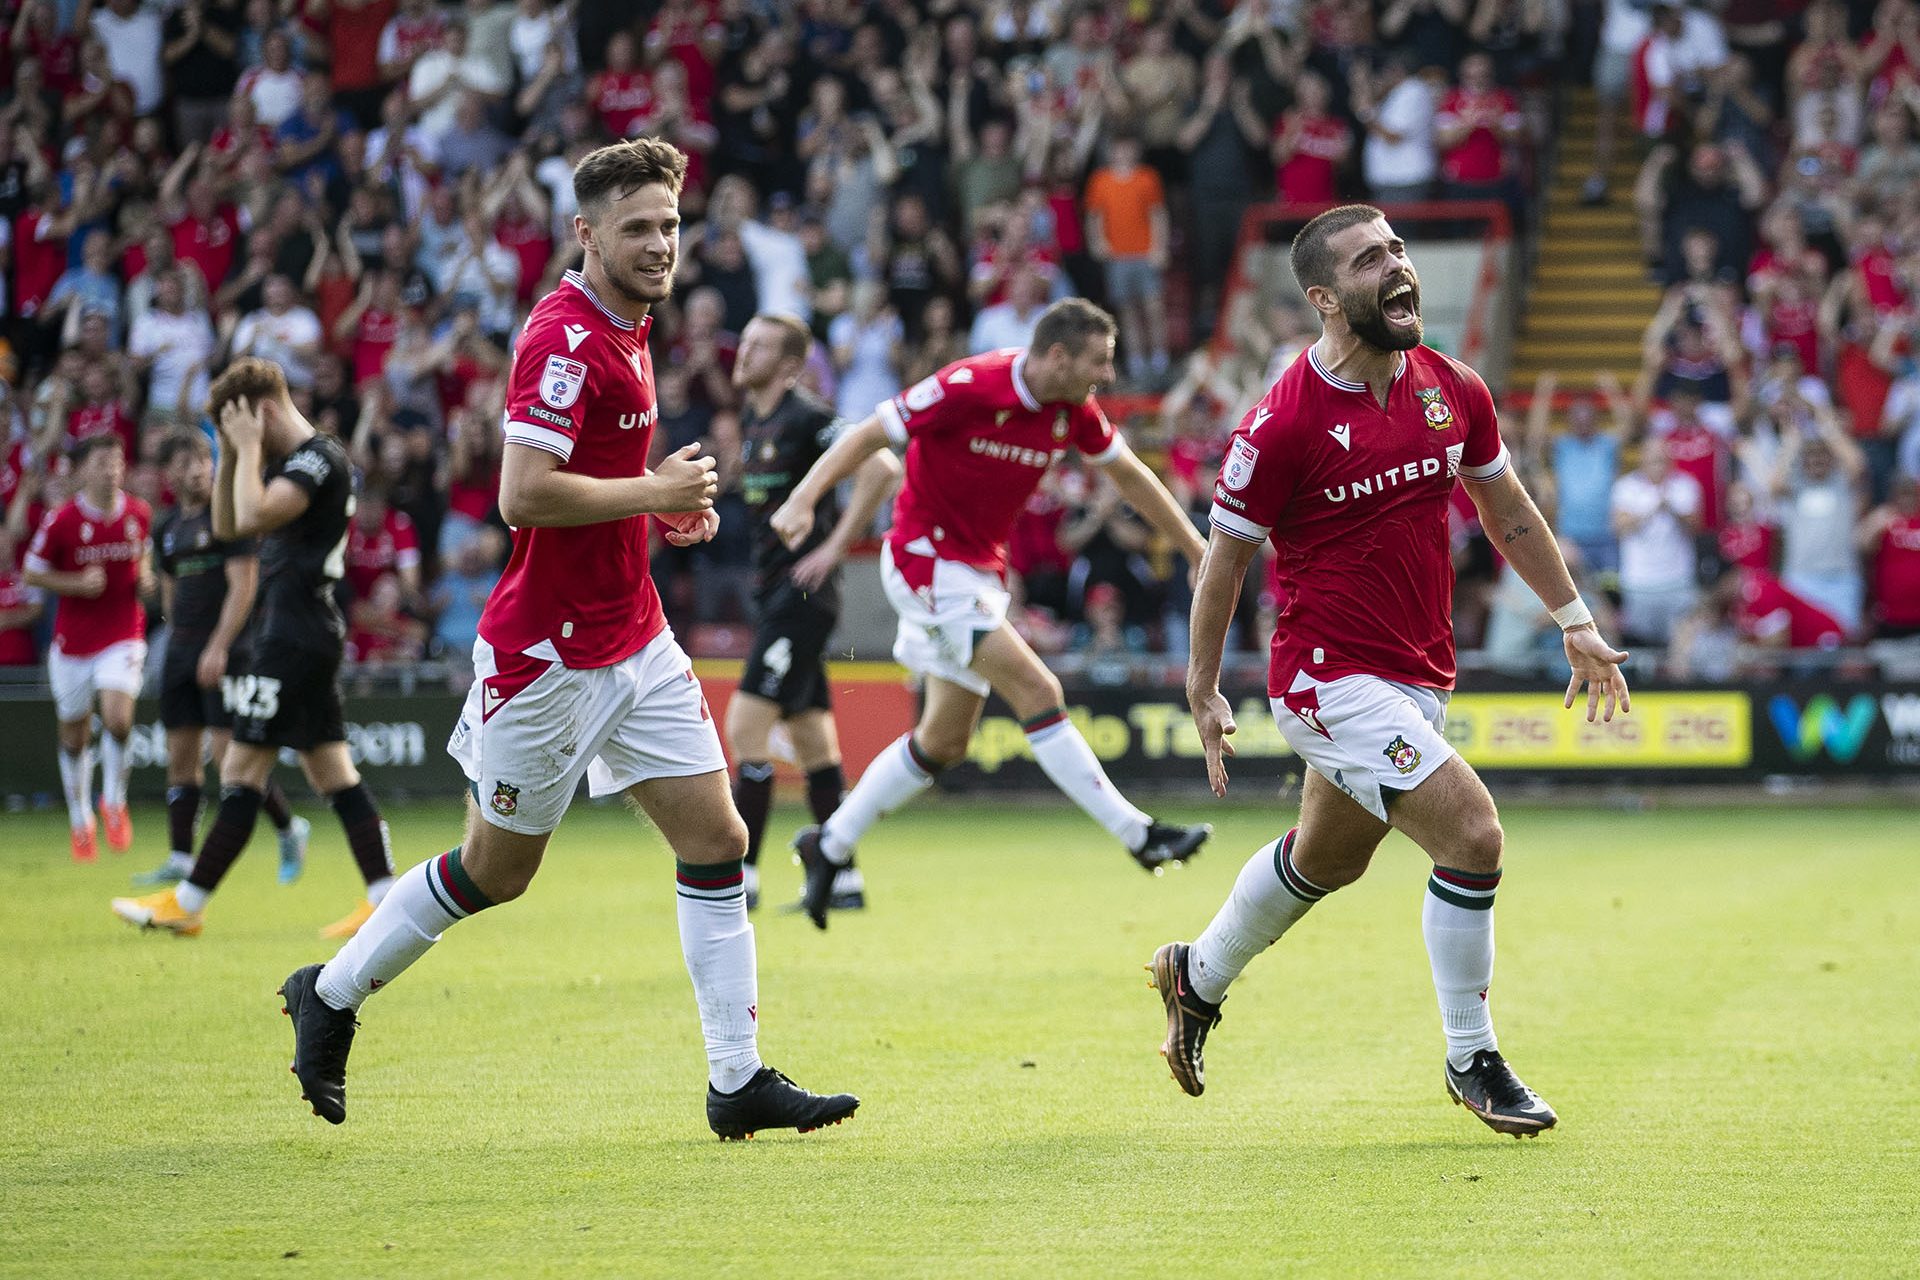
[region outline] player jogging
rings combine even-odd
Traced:
[[[832,818],[800,833],[795,842],[806,868],[804,909],[824,929],[835,875],[871,824],[924,790],[939,771],[963,758],[990,689],[1001,694],[1019,718],[1036,759],[1054,784],[1125,845],[1140,866],[1156,872],[1193,854],[1212,830],[1156,822],[1119,793],[1066,713],[1060,683],[1006,620],[1010,596],[1004,585],[1007,545],[1015,520],[1048,469],[1070,446],[1109,471],[1119,493],[1195,564],[1204,547],[1181,507],[1108,422],[1092,394],[1112,378],[1115,325],[1109,314],[1079,298],[1054,303],[1039,318],[1031,345],[960,360],[878,406],[874,414],[838,437],[771,520],[788,546],[800,546],[813,528],[816,506],[831,488],[887,445],[905,446],[905,478],[881,560],[885,591],[900,620],[893,652],[899,663],[927,678],[923,711],[915,728],[875,758]]]
[[[451,924],[524,893],[584,774],[594,795],[624,793],[651,818],[676,854],[679,934],[694,988],[709,1061],[707,1120],[723,1140],[770,1128],[809,1130],[846,1119],[859,1104],[852,1095],[818,1096],[801,1089],[758,1058],[756,949],[741,890],[746,833],[730,799],[721,744],[690,662],[667,628],[647,563],[648,515],[661,519],[678,546],[709,539],[717,528],[714,462],[688,444],[649,474],[645,463],[659,408],[647,342],[652,306],[668,298],[676,264],[684,154],[658,139],[640,139],[597,149],[581,159],[572,176],[579,209],[573,222],[585,263],[535,306],[518,340],[508,387],[499,509],[515,530],[509,564],[485,606],[474,651],[476,676],[448,748],[471,780],[474,804],[464,843],[406,872],[363,929],[328,964],[300,968],[281,987],[295,1031],[294,1070],[313,1111],[336,1125],[345,1119],[345,1068],[361,1003],[419,959]]]
[[[99,822],[111,850],[124,853],[134,838],[127,806],[128,741],[146,658],[142,597],[148,585],[146,560],[150,544],[151,512],[146,502],[121,490],[127,467],[119,437],[110,433],[81,439],[68,454],[77,492],[43,520],[23,562],[25,583],[57,595],[53,642],[47,661],[59,725],[59,766],[69,813],[71,852],[77,862],[97,859],[96,826],[91,798],[93,760],[91,722],[96,696],[103,728]]]
[[[183,429],[165,439],[158,460],[178,504],[154,533],[154,556],[168,629],[161,676],[160,703],[167,744],[169,857],[159,868],[134,877],[137,884],[154,886],[175,884],[191,872],[209,736],[213,761],[222,761],[231,733],[224,688],[244,665],[244,635],[258,587],[259,560],[253,540],[224,541],[214,536],[210,504],[213,469],[211,445],[201,432]],[[268,780],[262,806],[278,831],[281,884],[291,884],[302,871],[311,823],[292,814],[278,782]]]
[[[1168,1016],[1164,1053],[1177,1083],[1192,1096],[1204,1090],[1202,1046],[1230,982],[1325,895],[1358,879],[1389,828],[1398,828],[1433,857],[1422,922],[1447,1043],[1447,1092],[1497,1131],[1520,1136],[1551,1128],[1556,1113],[1518,1079],[1499,1053],[1486,1001],[1494,960],[1492,903],[1501,875],[1503,836],[1491,795],[1441,733],[1455,677],[1447,500],[1457,477],[1465,479],[1487,534],[1561,625],[1572,673],[1566,705],[1586,686],[1588,719],[1629,707],[1620,654],[1602,641],[1567,572],[1556,541],[1508,461],[1487,387],[1467,366],[1421,345],[1420,286],[1403,244],[1377,208],[1350,204],[1321,214],[1303,227],[1290,248],[1293,274],[1322,321],[1322,335],[1246,416],[1232,441],[1215,490],[1212,537],[1196,586],[1187,690],[1215,795],[1225,795],[1234,719],[1217,683],[1225,635],[1247,567],[1270,537],[1287,599],[1272,640],[1268,693],[1279,730],[1307,765],[1299,826],[1253,853],[1216,918],[1193,944],[1167,943],[1149,965]]]
[[[250,357],[234,362],[210,387],[208,409],[223,439],[212,497],[212,533],[222,541],[261,538],[257,620],[246,654],[229,680],[227,704],[234,727],[220,767],[222,790],[215,818],[184,881],[145,897],[114,899],[113,912],[131,924],[195,937],[203,929],[205,904],[252,837],[280,749],[293,749],[311,786],[330,801],[367,887],[367,896],[349,915],[322,930],[323,937],[350,937],[393,882],[387,828],[348,753],[339,671],[344,651],[344,623],[334,598],[354,502],[352,470],[340,441],[315,430],[294,407],[280,367]]]
[[[784,724],[806,781],[807,800],[816,822],[824,822],[840,803],[845,783],[823,654],[839,615],[838,564],[896,486],[901,468],[891,452],[875,451],[858,469],[848,505],[835,518],[835,494],[825,496],[814,532],[796,548],[786,547],[767,520],[829,446],[842,424],[828,405],[797,385],[813,340],[810,331],[798,318],[768,314],[751,320],[740,337],[732,378],[744,398],[741,421],[744,499],[753,522],[756,630],[739,688],[727,707],[726,732],[737,772],[733,796],[747,828],[745,883],[749,910],[758,904],[758,858],[774,790],[770,738],[776,724]],[[850,865],[837,873],[832,905],[844,910],[865,905],[858,870]]]

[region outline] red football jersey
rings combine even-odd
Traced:
[[[1741,596],[1736,606],[1736,623],[1741,634],[1750,639],[1768,639],[1785,632],[1790,648],[1834,648],[1845,642],[1845,627],[1830,614],[1791,591],[1774,575],[1764,570],[1749,569],[1742,572]]]
[[[150,551],[151,510],[142,499],[121,492],[112,510],[103,512],[78,495],[46,517],[33,540],[24,563],[35,572],[75,572],[97,564],[106,570],[106,588],[99,597],[60,596],[56,605],[53,644],[69,657],[87,657],[119,642],[144,636],[145,614],[138,595],[141,565]]]
[[[1881,535],[1872,555],[1873,573],[1872,581],[1873,615],[1883,625],[1902,628],[1920,627],[1920,516],[1901,516],[1894,520]]]
[[[1458,477],[1484,481],[1499,477],[1509,465],[1490,394],[1479,376],[1463,364],[1423,346],[1406,352],[1383,409],[1366,386],[1325,372],[1312,348],[1287,369],[1237,428],[1215,487],[1214,528],[1252,542],[1270,538],[1278,554],[1277,578],[1286,602],[1271,643],[1269,694],[1284,696],[1301,670],[1322,681],[1360,673],[1426,687],[1451,689],[1455,676],[1451,604],[1454,578],[1449,541],[1449,498]]]
[[[1699,484],[1703,497],[1701,515],[1703,531],[1711,533],[1719,530],[1730,468],[1730,453],[1725,442],[1706,426],[1695,422],[1675,427],[1664,434],[1663,445],[1674,469],[1690,476]]]
[[[0,666],[33,666],[38,662],[31,626],[0,627]],[[25,585],[18,566],[0,561],[0,613],[32,604],[39,593]]]
[[[579,272],[569,271],[560,285],[534,306],[516,345],[506,398],[505,435],[508,443],[543,449],[560,457],[564,471],[602,478],[645,475],[651,438],[658,416],[654,378],[646,342],[651,316],[634,325],[604,308]],[[515,529],[510,560],[484,609],[479,632],[497,651],[559,661],[573,669],[614,665],[642,648],[664,629],[665,619],[647,566],[648,520],[643,514],[575,527]]]
[[[917,586],[916,566],[930,582],[932,558],[958,561],[994,571],[1003,571],[1013,526],[1049,467],[1071,446],[1097,464],[1116,458],[1124,444],[1091,395],[1080,404],[1040,403],[1023,380],[1024,351],[1007,349],[957,361],[881,404],[876,411],[890,438],[906,446],[905,473],[888,539],[897,565],[910,584]]]
[[[368,534],[356,520],[350,525],[345,560],[345,578],[355,599],[365,599],[380,576],[386,573],[420,566],[421,558],[415,527],[409,516],[397,510],[389,509],[380,529]]]

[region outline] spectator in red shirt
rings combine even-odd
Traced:
[[[0,667],[28,667],[37,665],[39,659],[32,629],[45,610],[41,592],[26,586],[22,577],[19,556],[19,540],[12,527],[0,523]]]
[[[349,609],[348,654],[358,663],[374,666],[410,664],[422,658],[427,630],[425,624],[410,616],[403,607],[405,592],[397,575],[386,573],[377,576],[364,595],[356,598]]]
[[[140,459],[136,422],[121,394],[121,388],[114,368],[90,363],[80,376],[81,401],[68,413],[66,432],[69,445],[96,435],[111,434],[120,440],[124,457],[130,466]]]
[[[1903,475],[1893,479],[1888,502],[1869,513],[1861,523],[1858,544],[1870,562],[1870,612],[1876,635],[1881,638],[1903,638],[1920,636],[1920,480]]]
[[[1731,574],[1737,583],[1736,623],[1743,637],[1753,643],[1770,648],[1831,649],[1839,647],[1846,640],[1846,629],[1838,619],[1788,589],[1776,576],[1764,570],[1740,569]]]
[[[1700,525],[1703,532],[1715,533],[1720,529],[1731,473],[1731,453],[1725,440],[1701,420],[1702,401],[1694,389],[1682,386],[1670,391],[1667,414],[1656,416],[1654,427],[1659,434],[1659,443],[1676,470],[1691,476],[1700,487],[1702,498]]]
[[[1509,149],[1517,147],[1524,136],[1524,120],[1514,95],[1494,83],[1492,57],[1476,52],[1461,61],[1459,85],[1443,99],[1434,125],[1446,195],[1454,199],[1517,199],[1518,187]]]
[[[1354,138],[1349,124],[1331,112],[1331,92],[1327,81],[1315,71],[1302,71],[1295,85],[1295,102],[1277,121],[1271,149],[1280,199],[1285,203],[1310,204],[1330,203],[1338,199],[1340,173],[1351,153]]]
[[[631,137],[652,108],[653,96],[650,74],[637,66],[635,41],[630,32],[622,31],[615,34],[606,47],[606,68],[589,81],[586,98],[593,107],[604,131],[612,138],[621,139]]]
[[[1776,543],[1776,529],[1758,518],[1752,490],[1745,485],[1736,483],[1728,489],[1725,517],[1717,536],[1719,558],[1725,566],[1771,571]]]
[[[329,0],[325,22],[329,49],[335,104],[350,112],[363,130],[378,124],[385,86],[379,59],[380,39],[386,27],[399,10],[397,0]]]
[[[385,489],[371,488],[359,499],[349,531],[345,557],[345,581],[354,600],[368,599],[380,578],[393,575],[406,600],[418,599],[421,556],[413,522],[405,513],[391,508]]]

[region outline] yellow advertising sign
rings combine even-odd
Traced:
[[[1538,693],[1460,693],[1450,699],[1445,736],[1473,766],[1491,769],[1560,768],[1742,768],[1751,762],[1750,700],[1742,691],[1635,693],[1631,715],[1617,715],[1611,723],[1587,723],[1584,712],[1584,693],[1574,712],[1565,709],[1561,695]]]

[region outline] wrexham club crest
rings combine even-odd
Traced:
[[[1451,426],[1453,421],[1452,411],[1442,397],[1442,391],[1439,387],[1418,388],[1416,393],[1424,406],[1424,415],[1432,430],[1444,430]]]
[[[495,812],[503,816],[512,816],[517,810],[517,799],[520,788],[505,782],[498,782],[491,798],[491,806]]]
[[[1398,735],[1384,748],[1383,753],[1400,774],[1409,775],[1419,766],[1421,759],[1420,750],[1405,741],[1403,736]]]

